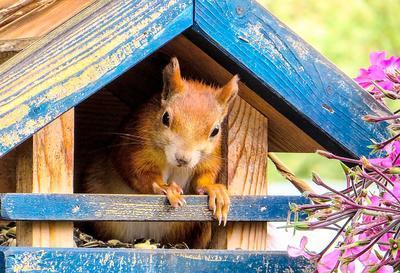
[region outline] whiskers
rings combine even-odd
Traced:
[[[103,133],[105,134],[117,136],[121,138],[122,139],[127,140],[131,140],[131,141],[139,144],[143,144],[145,142],[151,141],[151,139],[149,137],[134,135],[126,133],[113,132],[111,133]]]
[[[217,159],[221,160],[221,161],[225,159],[225,158],[219,155],[212,153],[210,154],[202,154],[201,156],[201,160]]]
[[[113,148],[120,147],[124,147],[136,145],[144,145],[148,143],[151,143],[151,137],[133,135],[128,133],[114,132],[105,132],[101,133],[98,133],[98,135],[103,135],[114,136],[114,140],[109,139],[108,144],[91,151],[91,153],[94,153],[105,150],[109,150]]]

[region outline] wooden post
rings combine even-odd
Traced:
[[[74,109],[71,109],[35,134],[18,148],[17,169],[17,192],[28,193],[73,193],[73,176],[74,142]],[[73,247],[73,222],[17,222],[17,245],[22,246],[65,247]]]
[[[234,102],[228,117],[228,189],[231,195],[267,195],[267,177],[268,127],[267,118],[261,114],[254,108],[239,97]],[[243,223],[237,222],[228,224],[227,231],[227,249],[267,250],[267,223]]]

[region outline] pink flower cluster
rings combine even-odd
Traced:
[[[366,89],[372,93],[378,100],[382,100],[385,95],[391,95],[397,98],[400,91],[400,57],[394,57],[386,58],[386,52],[382,51],[370,53],[370,58],[371,66],[365,70],[364,68],[360,69],[359,76],[355,78],[355,81],[362,87]]]
[[[400,270],[400,116],[397,111],[388,116],[367,116],[363,119],[369,122],[387,121],[393,137],[381,143],[373,143],[374,151],[382,151],[383,156],[369,159],[364,157],[356,159],[342,157],[323,151],[317,151],[321,155],[330,159],[341,160],[347,185],[344,190],[336,190],[323,181],[317,174],[313,174],[313,182],[327,190],[325,194],[308,193],[307,196],[312,200],[314,204],[301,205],[291,204],[291,212],[296,214],[307,213],[307,220],[290,222],[288,226],[298,230],[332,229],[337,231],[336,235],[319,254],[307,248],[308,237],[302,237],[299,247],[288,246],[288,254],[293,257],[302,256],[316,263],[316,272],[321,273],[335,272],[354,273],[358,263],[362,269],[362,273],[390,273]],[[370,55],[371,66],[366,69],[361,69],[360,74],[355,80],[379,100],[385,104],[384,98],[395,100],[400,99],[400,57],[394,57],[386,58],[386,52],[375,52]],[[350,164],[356,167],[349,168],[346,164]]]

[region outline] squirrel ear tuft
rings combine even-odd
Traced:
[[[218,101],[221,105],[228,105],[236,96],[238,92],[239,87],[238,89],[239,76],[237,75],[235,75],[228,83],[223,86],[217,94],[216,96]]]
[[[163,73],[163,83],[162,100],[166,100],[172,96],[173,94],[181,92],[183,89],[183,80],[181,77],[180,69],[178,59],[175,57],[173,57],[168,65],[164,68]]]

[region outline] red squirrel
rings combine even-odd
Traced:
[[[225,86],[218,88],[196,81],[182,78],[178,59],[173,57],[163,71],[163,91],[140,108],[138,112],[132,115],[109,155],[95,160],[88,168],[84,179],[85,191],[89,193],[140,194],[165,194],[172,207],[176,207],[186,205],[182,194],[207,194],[209,198],[209,208],[217,220],[226,224],[230,201],[226,185],[215,183],[221,167],[221,125],[227,114],[229,106],[238,93],[238,75],[234,76]],[[169,223],[143,222],[97,222],[93,225],[100,236],[129,241],[135,238],[151,238],[164,243],[178,243],[183,241],[193,248],[206,248],[211,238],[211,227],[210,223],[173,222]]]

